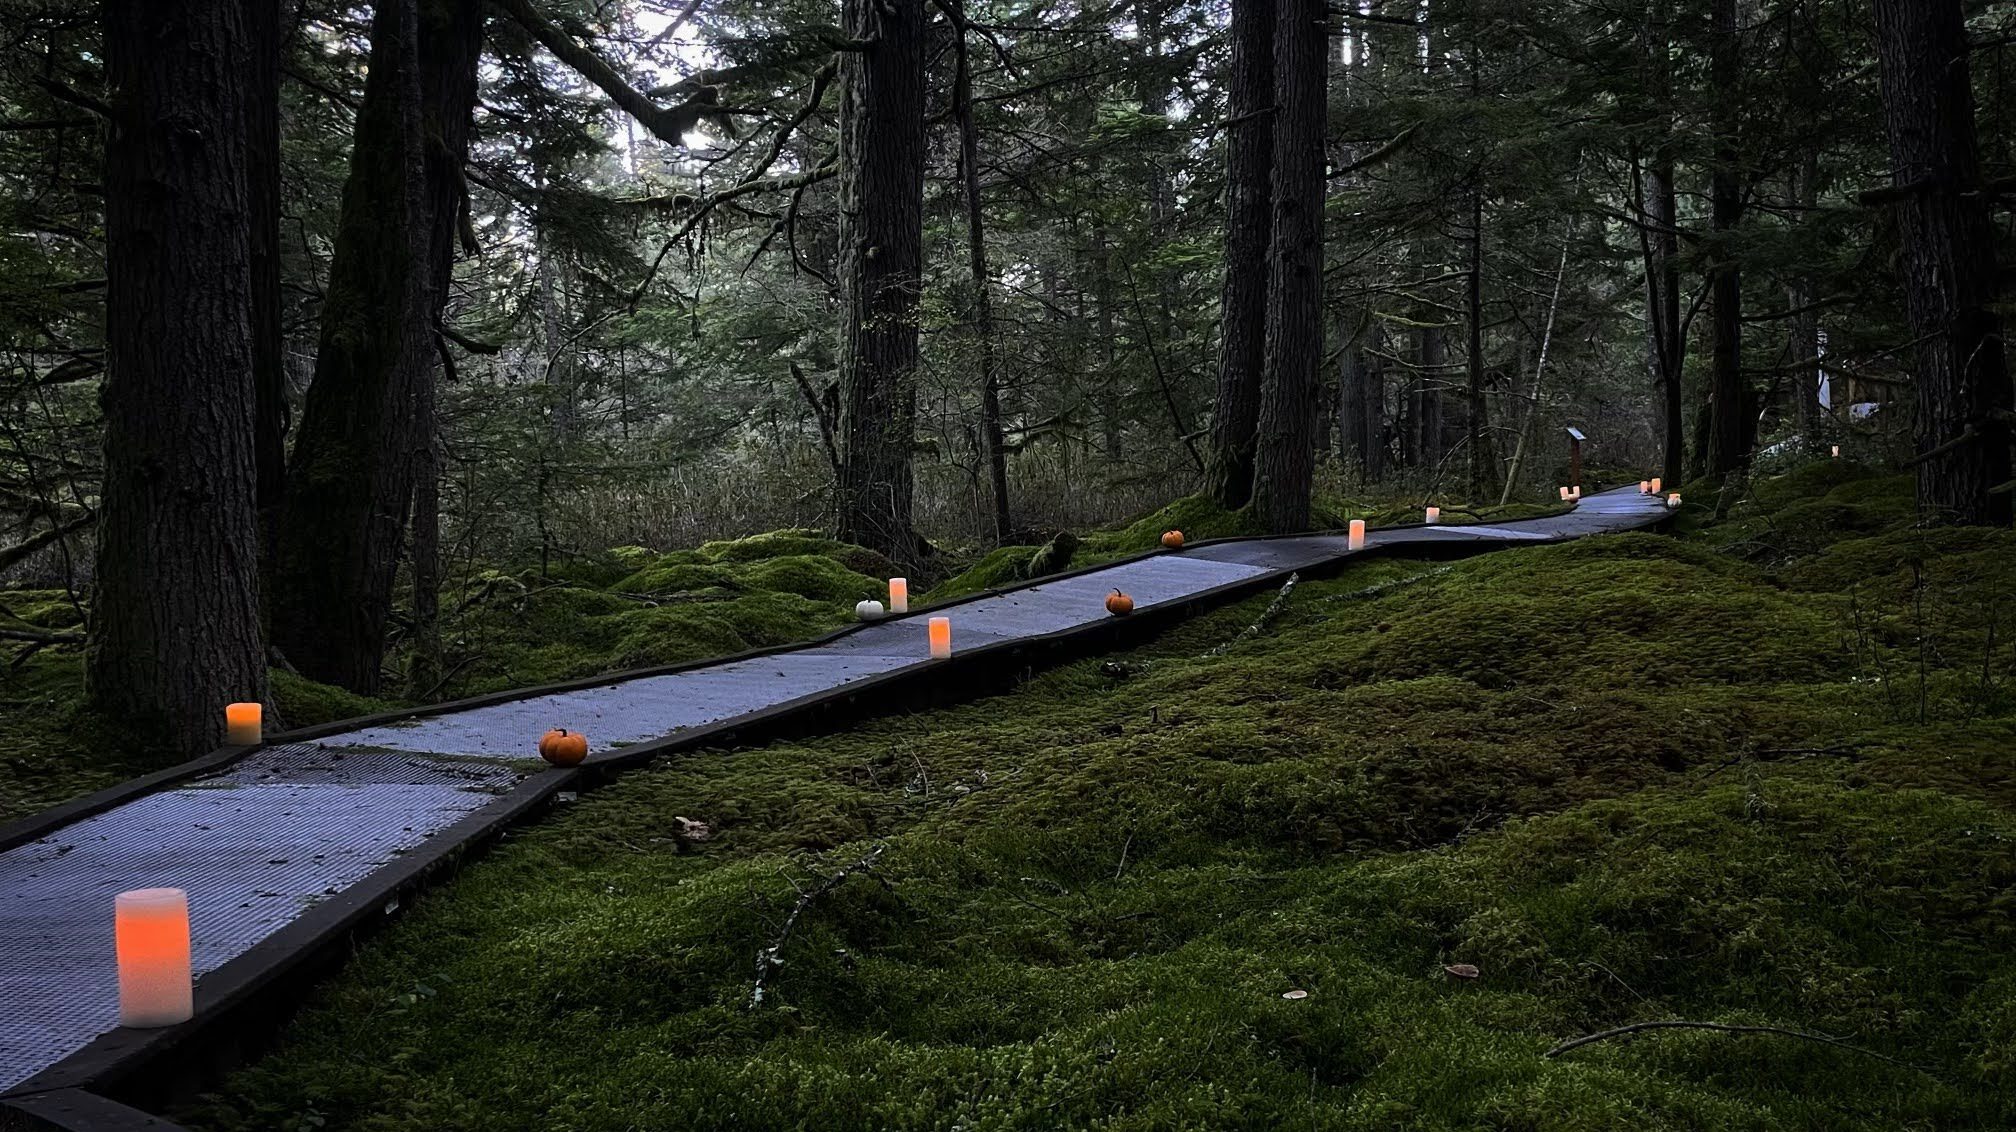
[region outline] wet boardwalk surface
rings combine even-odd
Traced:
[[[861,682],[944,662],[927,659],[925,613],[888,620],[802,649],[516,699],[329,735],[314,742],[269,746],[211,774],[163,786],[0,854],[0,1096],[71,1083],[48,1072],[118,1026],[111,911],[114,894],[141,887],[180,887],[189,893],[198,1012],[206,1007],[204,976],[231,964],[326,901],[338,899],[436,841],[468,836],[472,818],[509,805],[518,786],[548,772],[531,753],[538,734],[560,725],[592,737],[591,760],[608,758],[626,746],[676,737],[790,705],[850,694]],[[1219,543],[1125,563],[951,606],[955,650],[1063,633],[1106,621],[1101,599],[1119,587],[1144,609],[1334,561],[1350,553],[1344,535]],[[1409,528],[1369,533],[1372,547],[1458,541],[1518,545],[1647,527],[1665,517],[1663,502],[1626,490],[1591,496],[1569,515],[1491,526]]]

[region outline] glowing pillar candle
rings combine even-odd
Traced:
[[[1570,488],[1569,497],[1572,501],[1579,501],[1582,495],[1582,491],[1579,485],[1575,485]]]
[[[893,614],[908,613],[908,591],[907,578],[898,577],[889,579],[889,594],[888,611]]]
[[[1839,445],[1833,445],[1831,448],[1831,456],[1834,458],[1839,458],[1841,453]]]
[[[1672,493],[1667,496],[1667,505],[1669,509],[1678,509],[1681,505],[1681,495],[1678,493]]]
[[[1559,499],[1562,501],[1569,501],[1571,497],[1570,487],[1564,486],[1559,487]]]
[[[232,703],[225,708],[227,728],[226,742],[233,745],[256,745],[262,743],[262,705],[258,703]]]
[[[938,616],[929,619],[928,626],[930,656],[935,659],[949,658],[952,653],[950,617]]]
[[[1649,480],[1649,489],[1651,494],[1658,494],[1661,489],[1661,478],[1655,477]]]
[[[119,985],[120,1025],[130,1027],[162,1027],[188,1021],[193,1015],[189,923],[186,893],[175,888],[155,888],[122,892],[115,897],[115,944]]]
[[[1347,546],[1351,550],[1358,550],[1363,548],[1365,543],[1365,521],[1361,519],[1355,519],[1350,521]]]
[[[1639,486],[1639,490],[1641,494],[1650,494],[1651,489],[1649,480],[1641,480]]]
[[[1434,525],[1439,524],[1440,518],[1440,507],[1430,506],[1425,509],[1425,522],[1429,525]]]

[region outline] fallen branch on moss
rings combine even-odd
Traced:
[[[1321,600],[1327,602],[1365,600],[1378,597],[1449,573],[1454,566],[1443,565],[1415,574],[1378,583],[1342,594],[1332,595]]]
[[[1224,655],[1239,644],[1260,634],[1284,611],[1299,581],[1299,573],[1291,573],[1274,600],[1264,609],[1258,619],[1233,638],[1199,655],[1201,659],[1217,658]]]
[[[1923,1067],[1826,1035],[1766,1025],[1737,1025],[1681,1020],[1641,1022],[1593,1033],[1565,1041],[1548,1050],[1543,1056],[1553,1058],[1581,1047],[1612,1038],[1657,1030],[1681,1029],[1700,1030],[1732,1034],[1764,1034],[1802,1039],[1826,1044],[1869,1056],[1899,1066],[1929,1073]]]
[[[871,871],[887,847],[887,843],[879,843],[858,861],[822,879],[819,884],[809,889],[801,889],[797,900],[778,933],[769,945],[758,950],[755,962],[756,973],[749,1004],[751,1010],[759,1008],[763,1001],[769,979],[783,964],[781,952],[803,914],[816,899],[836,889],[854,874]]]

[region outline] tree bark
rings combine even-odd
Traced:
[[[1313,435],[1323,353],[1323,230],[1325,199],[1326,13],[1322,0],[1278,0],[1275,43],[1275,121],[1272,229],[1268,267],[1265,365],[1261,385],[1252,507],[1269,532],[1284,533],[1308,528],[1313,474]]]
[[[967,216],[968,256],[972,289],[971,327],[979,351],[982,374],[981,439],[990,480],[994,529],[997,541],[1004,544],[1011,540],[1012,526],[1000,392],[1000,369],[992,310],[991,275],[987,264],[983,207],[978,170],[978,133],[973,112],[971,73],[963,0],[946,0],[955,19],[956,51],[954,102],[960,131],[962,184]]]
[[[1345,468],[1369,479],[1373,423],[1368,420],[1367,378],[1368,369],[1361,341],[1351,337],[1340,356],[1338,375],[1339,397],[1338,429],[1340,462]]]
[[[1466,369],[1466,443],[1468,451],[1470,501],[1481,502],[1488,497],[1497,477],[1496,457],[1489,430],[1485,389],[1483,286],[1484,258],[1484,206],[1482,190],[1473,190],[1469,266],[1466,283],[1467,350]]]
[[[1959,0],[1876,0],[1875,9],[1880,70],[1896,185],[1907,193],[1898,205],[1908,313],[1917,338],[1917,496],[1922,519],[1935,522],[2006,525],[2012,521],[2012,491],[1993,491],[2011,480],[2011,381],[1995,303],[1997,288],[1994,233],[1981,183],[1963,11]]]
[[[1418,465],[1438,470],[1445,451],[1444,436],[1444,418],[1441,389],[1447,358],[1445,330],[1440,326],[1425,326],[1418,331],[1417,407],[1414,421],[1419,431],[1416,454]]]
[[[1234,0],[1231,7],[1231,52],[1228,99],[1225,273],[1221,298],[1221,325],[1216,397],[1212,421],[1205,491],[1224,508],[1240,508],[1250,500],[1253,488],[1255,435],[1258,424],[1261,380],[1266,348],[1268,261],[1271,232],[1271,176],[1275,130],[1274,75],[1275,0]]]
[[[1660,410],[1664,480],[1676,484],[1683,482],[1685,453],[1683,388],[1684,342],[1681,329],[1680,258],[1673,123],[1672,0],[1654,0],[1645,33],[1651,93],[1661,130],[1653,145],[1643,185],[1641,239],[1646,269],[1648,334]]]
[[[840,147],[841,427],[843,462],[838,501],[839,536],[906,562],[919,551],[912,527],[914,429],[918,348],[917,307],[921,276],[925,20],[923,0],[845,0],[843,18],[848,35],[873,43],[864,50],[845,53],[841,63]]]
[[[1711,29],[1710,63],[1713,103],[1711,115],[1715,147],[1711,186],[1712,263],[1709,270],[1713,323],[1713,349],[1708,400],[1709,410],[1705,470],[1709,476],[1724,476],[1741,468],[1749,459],[1749,397],[1742,369],[1741,272],[1735,233],[1743,210],[1738,123],[1741,71],[1741,47],[1736,0],[1714,0]]]
[[[250,207],[248,231],[251,259],[251,318],[255,404],[256,493],[260,546],[262,593],[270,602],[273,563],[277,552],[286,481],[285,442],[288,414],[280,240],[281,202],[280,46],[280,0],[252,0],[244,5],[251,42],[246,66],[252,89],[248,117],[248,184]]]
[[[107,355],[103,401],[106,447],[87,673],[89,696],[101,711],[160,733],[179,754],[195,754],[221,741],[224,703],[267,700],[267,675],[260,635],[250,229],[253,217],[246,141],[256,83],[243,61],[253,45],[244,7],[228,0],[195,0],[170,6],[153,0],[107,0],[103,8],[106,74],[111,116],[105,152]]]
[[[1789,329],[1789,349],[1795,368],[1790,375],[1794,417],[1802,446],[1808,453],[1820,451],[1822,442],[1819,394],[1822,366],[1818,359],[1820,355],[1819,311],[1815,304],[1819,297],[1810,272],[1801,269],[1787,289],[1788,308],[1793,312]],[[1802,217],[1811,217],[1817,204],[1819,160],[1817,150],[1809,150],[1803,155],[1794,179],[1794,204],[1800,207]]]
[[[386,0],[374,15],[371,62],[356,134],[325,302],[316,374],[305,404],[288,483],[274,605],[275,642],[303,675],[368,694],[377,690],[402,536],[429,441],[414,411],[438,361],[436,329],[466,198],[461,171],[467,152],[485,14],[480,0]]]

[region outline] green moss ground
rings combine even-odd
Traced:
[[[1264,597],[1181,626],[1134,653],[1060,667],[993,698],[793,744],[690,755],[630,775],[518,833],[413,906],[316,993],[276,1050],[179,1115],[198,1128],[525,1129],[2007,1129],[2016,1118],[2016,652],[2009,643],[2016,540],[2009,532],[1916,533],[1900,526],[1894,487],[1860,472],[1832,484],[1766,483],[1725,524],[1684,539],[1639,534],[1504,552],[1445,566],[1379,560],[1301,588],[1268,632],[1204,659],[1256,618]],[[1838,1037],[1858,1050],[1778,1036],[1666,1031],[1544,1056],[1559,1039],[1636,1021],[1674,1018],[1783,1027]],[[761,1009],[749,1009],[755,959],[804,889],[881,846],[877,867],[819,895],[799,922]],[[1785,510],[1815,500],[1873,507],[1870,517],[1766,556],[1743,548]],[[715,838],[681,853],[676,817],[710,822]]]

